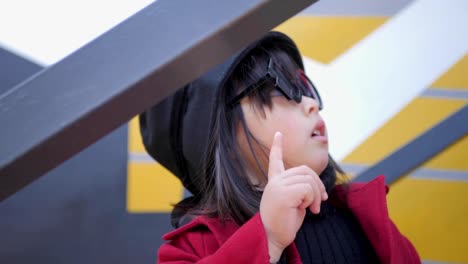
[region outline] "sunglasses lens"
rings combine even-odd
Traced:
[[[321,99],[314,85],[313,84],[305,74],[302,70],[298,70],[298,88],[301,92],[303,96],[306,96],[314,99],[318,102],[320,110],[321,108],[322,110],[322,104]]]
[[[298,78],[297,87],[300,92],[305,96],[314,98],[314,94],[312,90],[313,89],[307,78],[306,78],[304,74],[299,74]]]

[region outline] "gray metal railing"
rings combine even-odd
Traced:
[[[318,0],[300,0],[287,2],[280,0],[251,0],[229,1],[207,0],[192,1],[174,0],[158,0],[61,61],[45,69],[30,79],[2,94],[0,98],[0,122],[2,126],[0,140],[0,201],[9,196],[118,127],[224,60],[253,40]]]

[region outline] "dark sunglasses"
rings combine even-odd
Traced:
[[[232,108],[240,102],[242,98],[248,95],[258,88],[269,82],[285,97],[289,100],[293,100],[300,104],[302,100],[302,96],[310,97],[316,100],[319,106],[319,110],[323,110],[323,104],[319,94],[314,85],[306,75],[302,69],[297,70],[295,79],[291,80],[285,77],[281,71],[277,69],[271,58],[269,58],[266,74],[256,82],[250,85],[239,94],[230,100],[228,107]]]

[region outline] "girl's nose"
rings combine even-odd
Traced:
[[[302,100],[301,103],[303,110],[306,115],[308,115],[312,113],[320,111],[319,110],[319,106],[318,101],[310,97],[304,96],[302,96]]]

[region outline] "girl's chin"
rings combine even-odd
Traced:
[[[308,166],[310,168],[319,175],[324,171],[328,164],[329,160],[328,151],[322,151],[324,152],[319,154],[316,152],[309,156],[310,158],[306,160],[298,160],[293,162],[284,160],[284,164],[286,169],[289,169],[294,167],[298,167],[304,165]]]
[[[317,158],[314,159],[313,162],[310,163],[309,167],[310,167],[319,175],[325,170],[327,166],[329,161],[328,156],[328,152],[327,155],[323,157]]]

